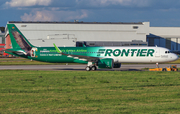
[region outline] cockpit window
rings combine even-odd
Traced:
[[[169,51],[165,51],[166,54],[171,52]]]

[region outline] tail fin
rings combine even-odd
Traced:
[[[7,28],[8,28],[11,41],[12,45],[12,48],[15,49],[21,49],[25,51],[29,51],[33,48],[31,47],[36,47],[32,45],[25,37],[20,31],[14,24],[7,24]]]

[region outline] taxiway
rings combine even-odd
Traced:
[[[85,69],[86,65],[2,65],[4,66],[0,66],[0,70],[61,70],[68,71],[72,70],[85,71]],[[122,68],[105,69],[96,69],[99,71],[104,71],[108,70],[112,71],[116,70],[123,71],[140,71],[144,68],[156,68],[156,65],[154,64],[124,64],[120,67]],[[171,65],[169,64],[160,64],[159,67],[168,67]],[[179,69],[180,65],[180,64],[176,64]]]

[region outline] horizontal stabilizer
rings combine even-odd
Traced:
[[[27,53],[21,50],[14,51],[14,50],[7,49],[3,51],[13,53],[17,55],[22,55],[20,56],[24,55],[27,55]]]

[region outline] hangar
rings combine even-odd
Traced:
[[[5,43],[5,39],[4,35],[5,35],[0,29],[0,44],[4,44]]]
[[[150,33],[151,34],[147,35],[147,41],[149,45],[150,46],[154,46],[156,45],[160,47],[165,47],[175,52],[176,51],[180,51],[180,27],[150,27],[149,31]]]
[[[36,46],[42,47],[46,46],[48,47],[52,47],[55,42],[57,46],[61,46],[72,47],[81,46],[84,44],[87,46],[122,46],[127,45],[125,46],[138,45],[147,45],[146,39],[146,35],[149,35],[149,22],[130,23],[126,23],[118,22],[117,23],[111,22],[15,22],[11,21],[7,23],[10,23],[15,24],[18,28],[31,43]],[[5,35],[6,37],[6,48],[10,48],[10,37],[9,39],[7,28],[6,29]]]
[[[150,27],[150,22],[127,23],[119,22],[77,22],[79,21],[71,22],[34,22],[14,21],[10,21],[7,23],[14,24],[15,24],[24,35],[33,45],[41,47],[52,47],[55,42],[57,46],[74,47],[79,47],[84,45],[89,46],[154,46],[165,47],[171,50],[175,51],[179,51],[180,49],[180,27]],[[7,27],[5,32],[6,42],[6,48],[11,48],[11,46],[10,39],[8,34]]]
[[[4,27],[0,27],[0,56],[5,55],[2,50],[5,49],[5,38]]]

